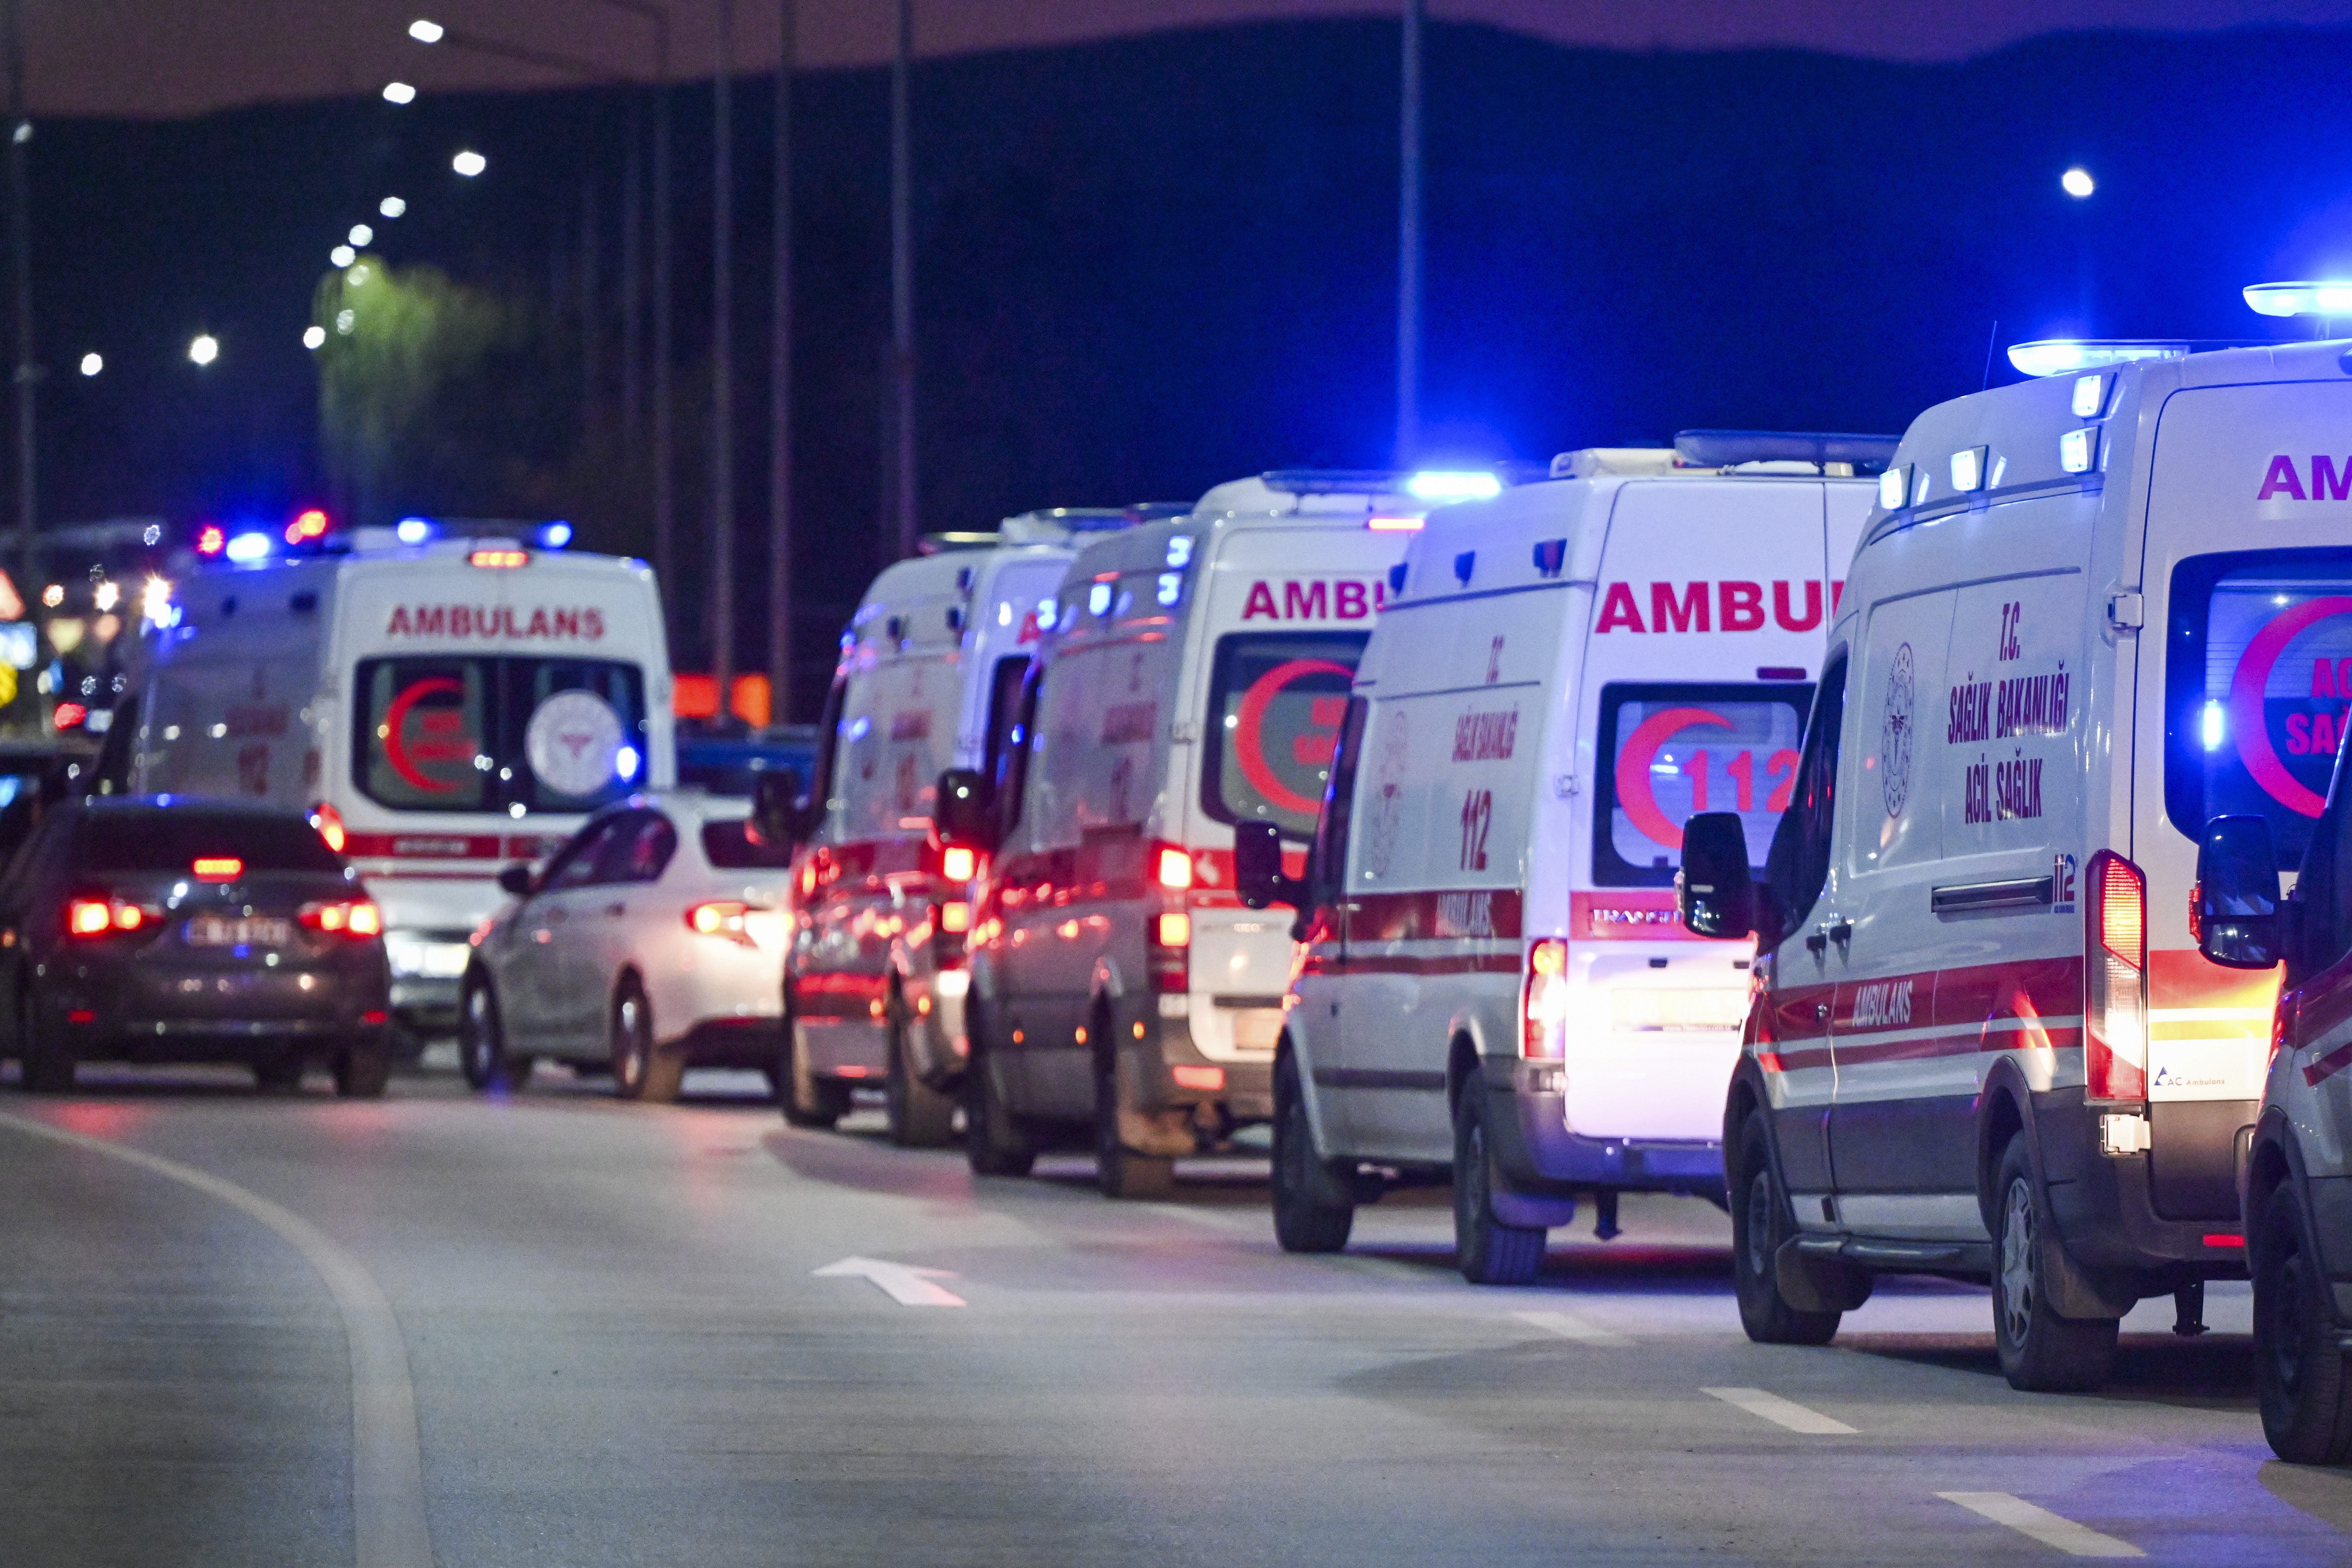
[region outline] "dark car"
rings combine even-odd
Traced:
[[[290,811],[180,796],[79,799],[50,809],[0,879],[0,1017],[26,1089],[38,1093],[70,1089],[79,1060],[247,1064],[264,1090],[292,1090],[310,1061],[324,1061],[342,1096],[380,1096],[387,1081],[389,970],[381,936],[382,916],[357,877],[302,816]]]

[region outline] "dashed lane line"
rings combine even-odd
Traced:
[[[356,1568],[433,1568],[434,1559],[425,1508],[415,1397],[405,1346],[398,1321],[381,1289],[353,1255],[291,1211],[221,1177],[168,1159],[14,1115],[0,1115],[0,1126],[112,1158],[204,1193],[262,1223],[302,1256],[326,1284],[342,1319],[350,1363],[353,1430],[352,1486]]]
[[[935,1279],[957,1277],[950,1271],[852,1256],[812,1271],[818,1278],[866,1278],[899,1305],[916,1307],[966,1307],[965,1300],[931,1282]]]
[[[2092,1529],[2006,1492],[1940,1491],[1935,1495],[2072,1556],[2104,1559],[2142,1558],[2147,1554],[2138,1547]]]
[[[1522,1310],[1512,1314],[1516,1320],[1560,1337],[1590,1345],[1619,1348],[1633,1346],[1636,1342],[1633,1338],[1592,1323],[1574,1314],[1558,1310]]]
[[[1853,1435],[1856,1428],[1780,1396],[1760,1389],[1743,1387],[1706,1387],[1701,1392],[1794,1432],[1811,1435]]]

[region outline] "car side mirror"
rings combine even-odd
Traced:
[[[529,862],[518,862],[502,868],[497,875],[497,884],[501,890],[513,897],[520,898],[528,896],[532,889],[533,880],[532,868]]]
[[[2273,967],[2284,955],[2279,876],[2268,821],[2260,816],[2236,815],[2210,818],[2200,837],[2192,910],[2200,953],[2213,963],[2230,968],[2258,970]]]
[[[1675,879],[1678,910],[1685,928],[1703,938],[1736,938],[1748,936],[1755,931],[1755,891],[1744,827],[1737,813],[1715,812],[1693,816],[1685,826],[1681,868]]]
[[[1277,902],[1303,910],[1308,899],[1305,881],[1284,875],[1280,833],[1275,823],[1246,820],[1235,825],[1234,858],[1236,889],[1245,907],[1259,910]]]
[[[800,798],[804,786],[796,770],[785,768],[761,771],[753,777],[751,824],[760,842],[793,848],[803,835],[803,809]]]
[[[974,769],[956,768],[944,771],[938,778],[933,820],[935,835],[942,847],[965,848],[984,854],[994,849],[997,824],[992,788],[985,774]]]

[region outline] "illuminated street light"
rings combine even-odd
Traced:
[[[2087,198],[2095,192],[2095,184],[2091,174],[2084,169],[2078,165],[2068,168],[2061,177],[2062,189],[2069,195],[2077,199]]]
[[[101,355],[95,352],[84,353],[79,363],[80,373],[86,377],[95,377],[103,370],[103,360]]]
[[[406,205],[403,198],[396,196],[387,196],[379,204],[379,213],[383,217],[395,219],[404,215]]]
[[[338,311],[335,321],[336,331],[339,334],[349,335],[355,328],[355,310],[346,308]]]
[[[418,90],[410,83],[395,80],[385,84],[381,95],[386,101],[395,105],[405,105],[415,101]]]
[[[429,45],[439,42],[445,35],[445,29],[441,25],[427,19],[419,18],[409,25],[408,34],[414,40]]]
[[[375,234],[370,226],[363,224],[356,224],[351,228],[348,235],[349,243],[355,247],[364,248],[373,243]]]
[[[455,173],[462,177],[472,178],[480,175],[487,169],[487,160],[481,153],[469,150],[458,152],[453,158],[451,165]]]
[[[357,252],[348,244],[335,246],[330,252],[331,263],[337,268],[347,268],[356,260]]]
[[[200,333],[192,340],[188,349],[188,356],[191,362],[200,366],[205,366],[215,363],[219,353],[219,345],[216,339],[209,333]]]
[[[308,350],[315,351],[324,345],[327,334],[323,327],[314,324],[306,328],[302,336],[303,346]]]

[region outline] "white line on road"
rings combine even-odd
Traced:
[[[344,1323],[352,1388],[352,1501],[356,1568],[433,1568],[433,1554],[424,1501],[415,1398],[404,1342],[397,1319],[383,1291],[353,1255],[294,1213],[231,1182],[176,1161],[7,1114],[0,1121],[23,1132],[109,1156],[205,1193],[262,1223],[299,1253],[328,1287]]]
[[[1856,1428],[1762,1389],[1739,1387],[1706,1387],[1701,1392],[1795,1432],[1814,1435],[1849,1435],[1856,1433]]]
[[[948,1271],[852,1256],[812,1271],[818,1278],[866,1278],[901,1305],[911,1306],[964,1307],[968,1303],[961,1298],[930,1282],[934,1279],[955,1278]]]
[[[1229,1234],[1243,1229],[1262,1228],[1255,1223],[1218,1209],[1198,1208],[1172,1203],[1150,1203],[1135,1205],[1148,1212]]]
[[[2147,1554],[2133,1544],[2094,1530],[2005,1492],[1940,1491],[1937,1496],[2073,1556],[2107,1559],[2141,1558]]]
[[[1517,1320],[1563,1338],[1596,1346],[1628,1347],[1637,1342],[1632,1338],[1591,1323],[1573,1314],[1556,1310],[1522,1310],[1512,1314]]]

